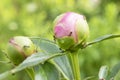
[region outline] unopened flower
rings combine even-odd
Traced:
[[[89,35],[89,29],[88,25],[84,16],[73,12],[68,12],[63,14],[62,14],[55,19],[55,21],[54,26],[55,26],[54,30],[54,34],[55,38],[60,46],[61,47],[64,49],[68,49],[72,46],[76,44],[80,44],[85,43],[85,42]]]
[[[34,44],[33,43],[28,37],[21,36],[17,36],[12,38],[11,38],[9,42],[8,51],[8,55],[12,62],[17,65],[21,62],[28,56],[29,56],[34,53],[35,53],[36,49]]]

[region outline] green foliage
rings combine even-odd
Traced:
[[[26,59],[20,64],[13,69],[5,72],[1,74],[0,75],[0,79],[3,80],[10,76],[11,75],[22,70],[26,70],[26,68],[29,75],[29,76],[33,77],[30,79],[37,80],[56,80],[61,79],[61,77],[60,75],[59,77],[60,73],[63,77],[62,78],[68,80],[72,80],[73,78],[73,76],[72,72],[71,67],[68,60],[66,56],[63,56],[61,55],[65,55],[65,53],[61,53],[61,51],[57,45],[49,41],[47,41],[43,39],[39,39],[41,38],[37,39],[34,39],[33,41],[39,44],[39,48],[43,47],[42,48],[43,51],[36,53],[35,53]],[[60,57],[56,58],[58,57],[56,56],[62,56]],[[51,59],[55,57],[56,57],[55,59]],[[31,70],[33,68],[33,73]],[[31,69],[29,70],[27,69]],[[46,45],[43,45],[44,44]]]
[[[58,80],[59,78],[59,73],[54,66],[49,63],[45,63],[44,65],[36,66],[34,67],[35,71],[35,80]]]
[[[59,72],[61,72],[64,77],[63,79],[66,78],[64,79],[68,79],[72,80],[73,79],[73,75],[69,61],[67,57],[66,56],[66,55],[58,57],[57,57],[53,59],[48,61],[48,62],[52,64],[56,67]],[[46,39],[40,38],[32,38],[33,42],[37,45],[38,45],[39,48],[43,50],[41,51],[43,51],[50,54],[60,53],[64,51],[60,50],[60,49],[55,43],[50,41]]]
[[[120,70],[120,63],[119,63],[114,66],[113,67],[110,72],[107,78],[107,80],[114,79],[117,75]],[[118,80],[120,79],[115,79]]]
[[[10,38],[17,35],[34,36],[38,36],[53,39],[52,29],[52,25],[51,25],[56,16],[61,13],[69,11],[73,11],[77,12],[86,16],[86,20],[89,22],[90,32],[90,36],[88,41],[90,41],[102,35],[112,33],[119,34],[120,30],[120,15],[119,17],[120,9],[120,1],[118,0],[29,0],[4,0],[0,2],[0,18],[1,16],[0,23],[0,60],[5,62],[8,61],[4,55],[5,54],[1,51],[6,48],[6,45],[9,39]],[[107,41],[96,44],[92,46],[88,47],[81,51],[85,54],[82,54],[78,55],[82,58],[78,58],[80,59],[82,77],[95,76],[98,74],[99,69],[101,65],[107,65],[111,67],[120,61],[119,56],[120,56],[119,52],[120,48],[119,46],[120,42],[120,39],[113,39],[108,41]],[[12,63],[6,64],[1,63],[0,66],[0,73],[1,73],[12,68],[13,68],[11,64]],[[22,75],[21,71],[19,74],[20,75],[21,73],[22,77],[21,76],[17,76],[17,73],[14,78],[8,78],[8,80],[28,80],[30,79],[25,77],[27,76]],[[34,7],[33,11],[28,9],[30,8],[28,7],[32,4]],[[95,78],[91,79],[94,80],[94,79]]]
[[[100,80],[103,79],[103,80],[106,79],[106,78],[108,74],[108,67],[106,66],[102,66],[99,71],[99,72],[98,76]]]
[[[100,80],[114,80],[112,79],[116,80],[119,80],[120,78],[119,76],[120,74],[119,75],[120,69],[120,63],[117,64],[112,67],[112,69],[109,69],[108,66],[102,66],[99,71],[99,74],[98,75]]]
[[[17,65],[22,62],[25,58],[21,53],[16,50],[13,46],[9,45],[7,49],[8,53],[7,51],[7,54],[9,58],[12,62],[13,64]]]
[[[10,76],[11,75],[16,73],[17,72],[24,70],[26,70],[29,75],[30,76],[32,80],[40,80],[38,79],[47,80],[61,80],[62,78],[68,80],[72,80],[74,79],[73,76],[76,77],[77,80],[79,80],[79,78],[80,74],[75,74],[80,71],[76,71],[79,70],[79,66],[75,66],[78,65],[79,65],[78,54],[76,53],[71,53],[67,54],[70,55],[70,58],[65,54],[69,52],[64,52],[54,43],[53,42],[46,39],[40,38],[32,38],[32,40],[37,47],[38,45],[37,51],[39,51],[35,53],[30,56],[26,59],[13,69],[5,72],[1,74],[0,75],[0,79],[3,80]],[[109,80],[115,77],[117,77],[116,76],[120,69],[120,64],[116,64],[110,72],[108,75],[108,70],[107,66],[105,66],[101,67],[101,68],[98,75],[99,75],[99,79],[105,79]],[[119,35],[114,35],[110,34],[112,35],[107,35],[94,40],[86,45],[86,47],[93,44],[97,43],[101,41],[113,38],[117,38],[120,37]],[[61,57],[56,57],[58,56],[63,56]],[[58,76],[61,74],[63,76]],[[71,62],[69,61],[70,59],[71,61]],[[56,77],[53,76],[57,75],[56,76]],[[76,61],[74,61],[75,59]],[[76,55],[78,56],[75,56]],[[54,58],[55,57],[57,58]],[[77,57],[77,60],[76,59]],[[73,64],[75,65],[72,65]]]

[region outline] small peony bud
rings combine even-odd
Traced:
[[[89,33],[89,29],[88,25],[84,16],[73,12],[68,12],[63,14],[62,14],[55,19],[55,22],[54,27],[55,25],[54,31],[54,35],[57,42],[60,46],[61,48],[65,49],[69,49],[70,47],[75,45],[76,44],[81,44],[85,43],[85,42],[88,37]]]
[[[12,62],[16,65],[17,65],[23,61],[26,57],[31,55],[31,54],[35,53],[36,49],[34,44],[33,43],[28,37],[21,36],[18,36],[11,38],[9,42],[8,51],[8,55]]]

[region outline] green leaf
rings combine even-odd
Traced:
[[[44,40],[41,40],[40,44],[39,45],[40,49],[41,49],[46,52],[50,54],[59,53],[61,53],[62,52],[59,47],[55,44]]]
[[[95,77],[97,76],[91,76],[87,77],[84,79],[82,80],[95,80],[99,79]]]
[[[32,80],[34,80],[34,72],[33,68],[26,68],[25,70],[31,79]]]
[[[46,39],[40,38],[32,38],[32,40],[34,43],[35,44],[43,51],[51,54],[58,53],[62,52],[59,47],[58,45],[57,45],[53,42]]]
[[[58,57],[57,57],[51,60],[48,61],[51,63],[61,72],[65,79],[69,80],[73,80],[73,75],[72,71],[68,58],[67,59],[66,55]],[[32,38],[33,42],[37,45],[38,45],[38,47],[42,49],[42,51],[49,53],[47,54],[52,54],[62,52],[59,47],[59,46],[55,44],[55,43],[45,39],[37,38]]]
[[[44,64],[44,62],[54,57],[64,55],[61,53],[52,54],[40,53],[37,53],[33,54],[33,55],[29,57],[18,66],[14,69],[11,71],[16,72],[17,72],[29,67],[31,67],[41,63],[42,64]]]
[[[120,63],[116,64],[111,70],[110,73],[107,78],[107,80],[114,79],[114,78],[118,73],[120,70]]]
[[[47,77],[43,68],[41,65],[36,66],[34,67],[35,75],[35,80],[47,80]]]
[[[7,77],[13,74],[11,71],[7,71],[1,74],[0,75],[0,80],[4,80],[8,78]]]
[[[38,66],[36,66],[34,67],[35,73],[35,80],[59,80],[59,73],[53,65],[47,62],[43,65],[42,64]]]
[[[41,63],[42,64],[44,64],[44,62],[54,57],[64,55],[63,53],[49,54],[44,53],[40,52],[42,53],[36,53],[32,55],[25,60],[19,65],[15,68],[11,70],[8,72],[7,72],[0,74],[0,79],[3,80],[3,79],[11,74],[13,74],[20,71],[30,67],[32,67]]]
[[[120,36],[120,35],[112,34],[107,34],[109,35],[105,35],[98,38],[93,41],[89,42],[83,46],[83,48],[88,47],[86,46],[92,45],[96,43],[98,43],[102,41],[111,39],[115,38],[119,38]]]
[[[120,69],[114,78],[114,80],[120,80]]]
[[[99,75],[99,80],[103,80],[107,78],[106,77],[108,74],[108,67],[106,66],[102,66],[99,71],[98,77]]]
[[[50,64],[51,63],[61,72],[65,79],[66,80],[73,80],[73,73],[68,59],[66,56],[66,55],[58,57],[57,57],[52,60],[50,60]]]

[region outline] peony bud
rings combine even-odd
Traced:
[[[12,37],[14,38],[10,39],[8,49],[8,56],[15,65],[17,65],[23,61],[26,57],[31,55],[31,54],[35,53],[36,49],[35,50],[35,45],[33,43],[28,37],[20,36],[15,36],[17,37]]]
[[[69,49],[70,47],[75,45],[76,44],[81,44],[85,43],[85,42],[88,37],[89,33],[89,29],[88,25],[84,16],[73,12],[69,12],[65,13],[59,16],[55,19],[55,23],[54,26],[55,26],[54,30],[54,34],[55,38],[56,39],[58,44],[59,44],[61,48],[65,49]]]

